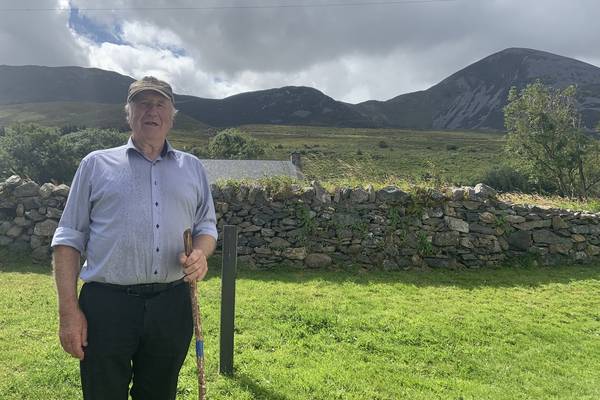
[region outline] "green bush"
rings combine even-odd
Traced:
[[[537,181],[530,179],[527,175],[511,166],[503,164],[492,168],[487,171],[480,180],[483,183],[503,192],[515,192],[530,193],[534,192],[543,193],[552,193],[557,189],[548,181]]]
[[[232,128],[220,132],[214,137],[210,139],[208,149],[209,153],[212,158],[232,159],[256,159],[265,155],[266,149],[265,144],[238,129]]]
[[[58,182],[70,182],[81,159],[91,151],[125,144],[127,136],[114,130],[88,129],[63,135],[59,129],[32,124],[25,124],[21,123],[8,126],[5,130],[4,136],[0,137],[0,174],[2,178],[15,174],[28,177],[40,183],[53,181]]]

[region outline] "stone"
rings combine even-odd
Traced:
[[[384,271],[390,271],[399,270],[400,268],[400,266],[394,261],[389,259],[385,259],[382,264],[382,267]]]
[[[23,227],[27,227],[32,225],[34,223],[24,217],[20,216],[21,217],[15,217],[13,221],[14,224]]]
[[[589,243],[585,250],[585,252],[589,257],[593,257],[599,255],[600,253],[600,247],[590,244]]]
[[[427,215],[431,218],[439,218],[443,217],[444,213],[442,208],[440,207],[435,207],[427,210]]]
[[[345,227],[349,226],[354,225],[360,222],[360,220],[356,215],[347,213],[337,213],[332,216],[332,221],[336,226],[341,227]]]
[[[63,184],[56,186],[52,191],[52,195],[57,196],[67,197],[69,192],[69,188],[67,185]]]
[[[573,225],[575,226],[571,226],[570,230],[575,234],[587,234],[591,233],[591,230],[589,225]]]
[[[326,204],[328,204],[332,202],[331,196],[323,187],[320,183],[316,181],[312,181],[311,184],[314,190],[315,195],[315,199],[319,202]]]
[[[39,185],[34,182],[30,181],[28,182],[22,183],[20,186],[16,187],[13,191],[13,195],[18,198],[22,197],[26,197],[37,196],[39,193]]]
[[[49,207],[47,208],[46,217],[54,219],[60,219],[62,215],[63,211],[59,209],[53,207]]]
[[[54,220],[49,219],[42,222],[36,223],[34,229],[34,234],[38,236],[49,237],[53,235],[58,226],[58,222]]]
[[[479,216],[479,220],[482,222],[486,223],[491,224],[495,223],[496,219],[496,217],[495,215],[487,211],[482,213]]]
[[[17,205],[16,212],[16,216],[18,217],[22,217],[24,215],[25,211],[24,205],[20,203],[20,204]]]
[[[481,233],[487,235],[494,235],[496,234],[496,230],[495,228],[491,228],[487,226],[482,225],[475,223],[469,224],[469,228],[471,232]]]
[[[355,188],[357,189],[353,189],[350,195],[350,201],[354,203],[358,203],[358,204],[367,202],[369,199],[369,193],[365,190],[361,188]]]
[[[572,240],[577,243],[581,243],[586,241],[586,240],[585,236],[578,234],[572,234],[571,237]]]
[[[394,186],[387,186],[376,192],[376,199],[383,202],[394,203],[399,203],[403,202],[411,196],[407,193]]]
[[[525,222],[526,220],[524,217],[516,215],[507,215],[506,214],[505,219],[508,223],[515,224],[517,224]]]
[[[376,200],[376,193],[372,185],[373,184],[369,184],[366,189],[368,194],[369,194],[369,199],[367,200],[371,203],[374,203]]]
[[[39,197],[22,197],[21,200],[25,210],[36,209],[40,208],[42,205],[41,198]]]
[[[465,190],[462,188],[452,188],[450,191],[450,196],[451,200],[456,201],[460,201],[464,199],[465,195]]]
[[[271,237],[275,236],[275,232],[273,229],[267,228],[262,228],[261,231],[261,235],[265,237]]]
[[[56,186],[54,184],[50,183],[44,183],[39,189],[39,194],[42,199],[46,199],[50,197],[52,193]]]
[[[477,210],[481,205],[481,203],[480,202],[472,201],[463,201],[462,204],[467,210],[472,210],[470,211]]]
[[[359,244],[354,244],[349,246],[348,245],[347,253],[353,255],[357,255],[361,253],[364,247]]]
[[[7,246],[13,242],[13,239],[9,237],[1,235],[0,236],[0,246]]]
[[[474,246],[470,238],[468,237],[462,237],[459,242],[461,247],[472,249],[474,248]]]
[[[570,250],[573,248],[573,243],[569,241],[567,241],[563,243],[558,243],[552,244],[548,247],[549,253],[553,254],[560,253],[558,254],[568,255]]]
[[[256,254],[266,255],[270,255],[273,253],[272,250],[267,247],[256,247],[255,246],[254,251]]]
[[[271,242],[268,246],[273,249],[283,249],[287,248],[291,246],[291,243],[284,239],[278,237],[274,237]]]
[[[556,216],[552,217],[552,225],[551,225],[554,230],[557,230],[569,228],[569,224],[564,221],[560,216]]]
[[[298,248],[286,248],[283,254],[287,259],[298,260],[303,261],[306,257],[307,253],[306,248],[302,247]]]
[[[11,175],[5,182],[6,186],[9,188],[11,188],[19,186],[23,182],[21,177],[17,175]]]
[[[32,251],[31,255],[34,260],[42,261],[48,259],[50,254],[49,252],[49,248],[45,246],[44,246],[36,248]]]
[[[10,228],[12,224],[8,221],[4,221],[0,223],[0,235],[5,235],[8,231]]]
[[[291,218],[284,218],[281,220],[281,224],[284,225],[293,226],[297,226],[297,221]]]
[[[246,232],[251,233],[260,231],[262,229],[260,226],[254,225],[250,225],[241,229],[240,231],[246,233]]]
[[[566,239],[557,235],[552,232],[548,230],[535,230],[532,235],[534,243],[551,244],[557,244],[572,243],[570,239]]]
[[[482,183],[480,183],[475,186],[474,190],[476,195],[482,198],[495,198],[497,195],[497,191],[494,189]]]
[[[30,245],[32,249],[36,249],[40,247],[44,244],[43,238],[39,236],[33,235],[32,234],[30,241]]]
[[[447,259],[439,258],[431,258],[427,257],[423,259],[426,265],[432,268],[447,268],[451,266],[451,260]]]
[[[510,247],[522,251],[526,251],[532,246],[533,242],[531,233],[528,231],[517,231],[510,234],[508,238],[508,242]]]
[[[541,228],[550,227],[553,221],[549,220],[538,220],[536,221],[530,221],[514,225],[515,228],[520,230],[529,231],[537,228]]]
[[[326,254],[318,253],[312,253],[307,255],[304,261],[307,267],[312,268],[323,268],[328,266],[332,264],[332,260],[330,256]]]
[[[6,233],[6,236],[10,238],[14,239],[20,236],[23,232],[23,227],[16,225],[12,225],[8,230]]]
[[[456,231],[452,231],[448,232],[441,232],[435,233],[432,241],[434,245],[439,246],[457,246],[459,243],[459,233]]]

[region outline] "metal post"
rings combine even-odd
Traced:
[[[220,374],[233,375],[234,328],[235,302],[235,285],[237,258],[237,227],[234,225],[224,225],[223,247],[222,284],[221,309],[220,342]]]

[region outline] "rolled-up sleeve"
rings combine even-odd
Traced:
[[[72,183],[64,210],[52,240],[51,246],[65,245],[75,248],[81,253],[85,251],[89,236],[90,214],[91,205],[90,201],[91,183],[90,185],[91,171],[91,166],[88,158],[84,158],[80,164],[76,172]]]
[[[217,241],[218,235],[216,227],[216,218],[214,204],[207,177],[204,169],[200,166],[199,174],[200,186],[200,201],[196,210],[194,222],[193,236],[204,235],[202,234],[213,236]]]

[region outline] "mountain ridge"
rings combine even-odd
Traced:
[[[388,127],[414,129],[459,130],[503,130],[503,109],[511,86],[522,88],[538,79],[546,84],[561,88],[571,84],[577,85],[577,97],[584,126],[593,128],[600,118],[600,68],[578,60],[539,50],[514,47],[499,51],[468,65],[427,89],[399,95],[385,101],[371,100],[355,104],[337,101],[317,89],[304,86],[290,86],[240,93],[220,99],[214,99],[175,94],[177,108],[192,119],[216,127],[257,124],[307,125],[357,127]],[[0,67],[0,107],[9,105],[14,109],[16,104],[59,102],[81,102],[123,104],[128,85],[135,79],[114,72],[93,68],[76,67],[4,66]]]

